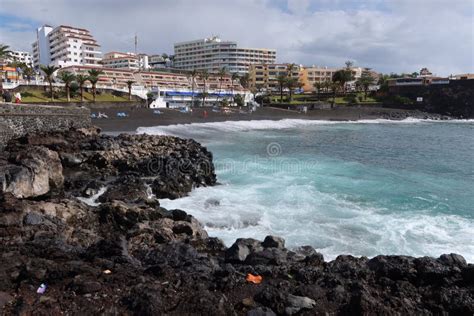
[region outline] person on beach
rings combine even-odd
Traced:
[[[4,100],[4,102],[9,103],[11,103],[12,99],[12,97],[9,91],[8,90],[4,90],[2,96]]]
[[[208,115],[207,110],[204,110],[203,114],[203,118],[206,119],[207,119]]]
[[[17,92],[15,95],[15,103],[20,104],[21,102],[21,96],[20,92]]]

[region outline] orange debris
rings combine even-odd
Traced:
[[[261,283],[263,279],[262,276],[256,275],[254,275],[250,273],[248,273],[246,277],[246,281],[256,284],[260,284]]]

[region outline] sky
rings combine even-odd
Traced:
[[[8,45],[13,49],[31,51],[31,43],[35,40],[37,28],[44,24],[55,26],[63,24],[89,29],[100,45],[102,52],[115,51],[134,51],[134,35],[138,35],[138,51],[150,54],[163,53],[172,54],[174,42],[193,40],[217,35],[223,39],[237,41],[240,47],[276,48],[278,62],[293,62],[298,64],[337,67],[343,66],[345,61],[350,60],[357,66],[368,67],[380,72],[412,73],[426,67],[439,76],[469,72],[474,73],[474,0],[133,0],[0,0],[0,43]]]

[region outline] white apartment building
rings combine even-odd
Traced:
[[[120,69],[136,70],[145,70],[150,68],[148,61],[149,59],[148,55],[144,54],[137,54],[126,52],[128,53],[114,52],[105,53],[101,63],[104,67]]]
[[[173,67],[177,69],[192,70],[206,70],[214,74],[224,67],[228,72],[242,74],[247,73],[251,64],[273,64],[276,60],[276,50],[271,49],[245,48],[239,48],[236,42],[230,41],[222,41],[218,36],[209,38],[185,42],[177,43],[174,46],[174,63]]]
[[[37,29],[37,40],[32,44],[33,48],[33,63],[35,67],[42,65],[53,65],[57,67],[65,67],[73,65],[84,65],[95,66],[99,64],[102,54],[99,50],[100,46],[90,33],[89,31],[85,29],[62,25],[54,28],[48,25],[45,25]]]
[[[24,63],[29,66],[31,67],[32,65],[32,56],[29,52],[19,51],[12,51],[10,54],[10,58],[7,58],[7,61],[10,62],[16,61],[19,62]]]
[[[122,69],[135,70],[139,70],[140,68],[139,58],[135,54],[115,52],[110,52],[105,54],[101,62],[102,66],[109,68]]]

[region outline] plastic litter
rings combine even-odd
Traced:
[[[103,273],[106,274],[110,274],[113,272],[111,270],[107,269],[108,270],[104,270]]]
[[[263,277],[258,275],[254,275],[250,273],[248,273],[246,277],[246,281],[256,284],[260,284],[262,282],[263,278]]]
[[[37,290],[37,293],[40,294],[44,294],[46,290],[47,287],[46,284],[42,283]]]

